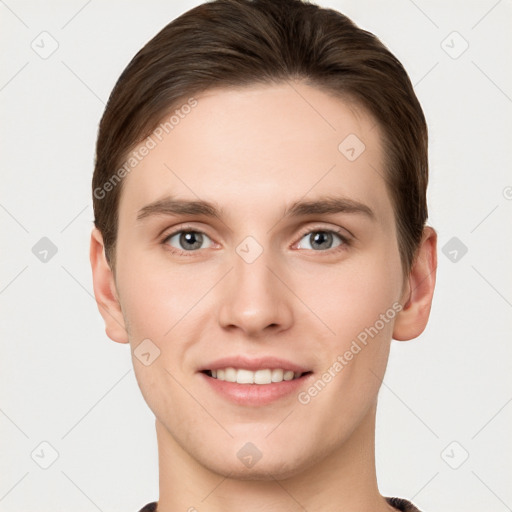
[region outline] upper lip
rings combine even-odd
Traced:
[[[293,371],[295,373],[305,373],[312,370],[303,366],[284,359],[269,356],[254,358],[249,358],[245,356],[231,356],[218,359],[207,364],[200,368],[199,371],[214,370],[222,369],[230,367],[238,369],[244,369],[254,371],[265,369],[280,369]]]

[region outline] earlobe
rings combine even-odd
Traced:
[[[95,227],[91,233],[90,252],[90,260],[93,278],[93,287],[95,296],[99,311],[105,323],[105,330],[108,337],[114,341],[121,343],[128,343],[128,336],[120,304],[116,292],[114,276],[105,256],[103,238],[100,231]]]
[[[423,332],[427,324],[430,313],[436,278],[437,260],[437,235],[434,229],[427,226],[424,230],[421,242],[409,275],[409,280],[403,299],[403,309],[396,318],[393,334],[393,338],[400,341],[406,341],[417,337]]]

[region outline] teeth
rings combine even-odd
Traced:
[[[282,369],[273,369],[271,375],[271,381],[274,382],[281,382],[283,379],[283,375],[284,373]]]
[[[254,382],[255,374],[256,373],[248,370],[241,369],[237,371],[233,369],[233,372],[237,373],[236,374],[236,382],[242,384],[253,384]]]
[[[264,370],[259,370],[255,372],[254,373],[254,383],[257,384],[268,384],[272,382],[272,371],[268,369],[262,369]]]
[[[224,380],[230,382],[237,382],[237,373],[235,369],[233,368],[226,368],[224,371]]]
[[[228,368],[213,370],[211,372],[211,376],[219,380],[230,382],[234,382],[242,384],[266,384],[282,382],[283,380],[288,381],[298,378],[303,374],[300,372],[294,372],[290,370],[276,369],[264,369],[253,371],[228,367]]]

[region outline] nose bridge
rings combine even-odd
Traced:
[[[255,335],[268,329],[279,330],[288,328],[292,320],[292,314],[290,298],[286,293],[285,288],[275,275],[280,273],[276,260],[269,249],[265,248],[253,237],[247,237],[237,246],[232,260],[233,264],[233,269],[226,284],[223,288],[219,313],[219,321],[223,327],[238,327],[247,334]]]

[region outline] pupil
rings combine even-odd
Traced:
[[[180,243],[186,250],[200,248],[202,244],[202,236],[200,233],[192,232],[187,232],[180,235]]]
[[[328,242],[328,246],[327,249],[332,243],[332,234],[330,233],[322,232],[320,231],[313,234],[313,241],[310,245],[314,248],[312,249],[326,248],[321,245],[326,242]]]

